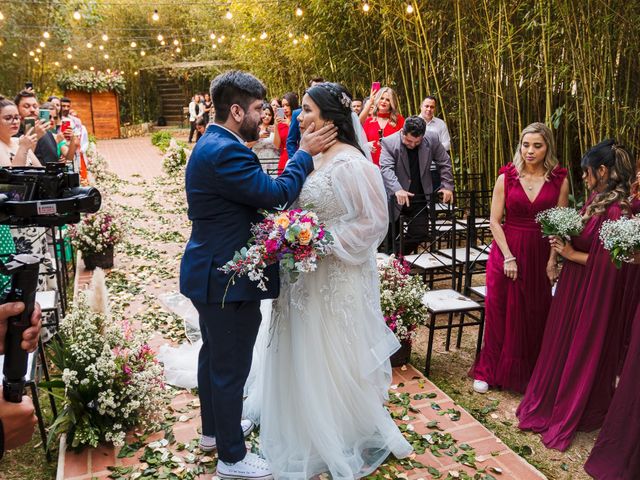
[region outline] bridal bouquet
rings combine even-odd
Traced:
[[[427,289],[420,276],[409,274],[410,268],[406,262],[396,258],[393,255],[378,264],[378,270],[380,281],[380,298],[382,311],[387,325],[395,334],[399,341],[411,343],[415,336],[417,327],[424,322],[428,311],[422,300]]]
[[[264,291],[268,290],[265,283],[268,279],[264,272],[267,266],[279,263],[282,270],[289,272],[294,282],[298,273],[315,271],[317,267],[317,261],[329,253],[333,239],[331,235],[319,221],[315,213],[306,209],[279,210],[274,213],[260,211],[266,217],[263,221],[251,227],[253,238],[248,242],[248,246],[235,253],[234,258],[218,269],[226,273],[233,273],[230,283],[234,282],[234,277],[246,275],[253,281],[258,282],[258,288]]]
[[[541,225],[543,236],[557,236],[567,240],[572,236],[576,236],[580,234],[583,228],[582,218],[579,212],[571,208],[565,207],[556,207],[543,211],[537,214],[535,221]]]
[[[622,263],[631,262],[634,252],[640,250],[640,214],[634,218],[621,218],[615,221],[609,220],[603,222],[600,231],[600,238],[606,250],[609,251],[611,258],[617,268],[621,268]]]

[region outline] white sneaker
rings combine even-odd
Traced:
[[[216,474],[221,479],[236,479],[265,480],[269,480],[273,479],[270,467],[267,462],[256,454],[248,452],[243,460],[232,464],[229,464],[222,461],[218,461]]]
[[[483,394],[487,393],[489,389],[489,386],[487,382],[480,380],[474,380],[473,385],[473,390],[478,393]]]
[[[200,450],[204,452],[210,452],[216,449],[217,446],[215,437],[201,435],[199,446]],[[241,425],[243,433],[246,438],[254,429],[255,425],[252,421],[247,419],[241,420]]]

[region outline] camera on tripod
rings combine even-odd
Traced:
[[[80,187],[79,174],[65,171],[66,167],[62,164],[47,164],[45,168],[37,167],[0,168],[0,224],[16,226],[40,226],[45,227],[58,226],[80,222],[80,213],[96,213],[101,205],[101,196],[99,191],[92,187]],[[17,403],[21,401],[24,388],[28,356],[20,346],[23,332],[29,327],[35,304],[35,294],[37,287],[41,256],[28,254],[13,255],[7,262],[0,261],[0,272],[11,276],[11,289],[6,298],[6,302],[24,301],[25,308],[21,314],[8,319],[7,332],[5,338],[5,355],[3,367],[3,397],[8,401]]]

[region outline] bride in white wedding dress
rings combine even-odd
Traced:
[[[315,159],[315,169],[305,183],[297,203],[313,210],[335,238],[332,254],[318,262],[318,271],[299,275],[295,282],[282,275],[280,297],[274,301],[272,315],[263,317],[243,414],[260,425],[260,440],[262,452],[271,466],[276,479],[305,480],[326,471],[334,480],[359,478],[370,474],[392,453],[401,459],[413,451],[383,406],[391,380],[390,355],[399,348],[399,343],[384,321],[379,302],[379,283],[375,258],[377,247],[385,236],[388,225],[387,201],[379,169],[364,156],[358,145],[350,111],[350,95],[338,84],[323,83],[310,88],[304,96],[299,121],[302,130],[314,121],[316,126],[332,121],[339,129],[338,143]]]

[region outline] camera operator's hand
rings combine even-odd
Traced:
[[[37,348],[41,327],[41,310],[39,304],[36,302],[31,319],[31,326],[24,331],[22,338],[21,348],[29,352],[33,352]],[[5,342],[5,337],[7,330],[8,318],[20,314],[25,308],[24,303],[20,302],[13,302],[0,305],[0,354],[4,354]]]
[[[33,404],[31,398],[23,395],[21,403],[14,403],[5,401],[2,395],[2,390],[0,387],[0,418],[4,433],[4,451],[16,448],[28,442],[32,437],[37,420]]]
[[[37,142],[37,136],[35,132],[35,128],[31,126],[19,139],[19,146],[24,148],[28,150],[34,150],[36,146]]]

